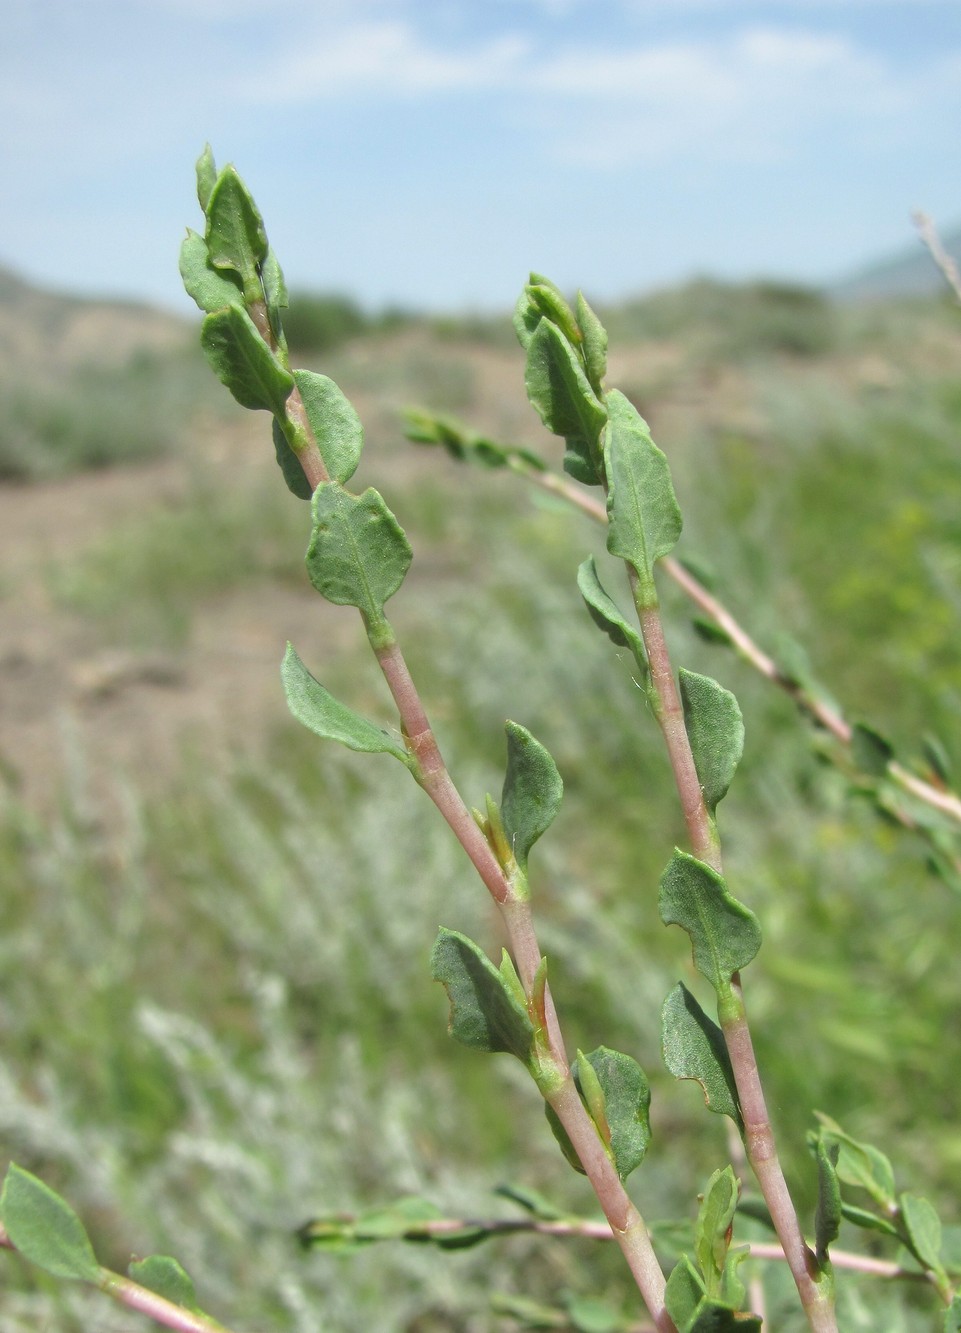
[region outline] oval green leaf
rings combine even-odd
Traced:
[[[196,163],[196,176],[198,201],[203,212],[206,213],[211,193],[216,182],[218,174],[211,147],[208,142]]]
[[[639,576],[641,605],[657,605],[652,572],[656,561],[672,550],[680,535],[682,523],[665,455],[654,443],[647,424],[627,398],[620,391],[612,390],[605,397],[608,416],[605,447],[605,465],[609,489],[608,496],[609,531],[607,545],[612,554],[628,561]]]
[[[721,1029],[703,1010],[694,996],[682,983],[678,983],[668,996],[662,1008],[662,1051],[666,1067],[676,1078],[695,1080],[701,1085],[707,1107],[713,1113],[728,1115],[742,1131],[743,1125],[733,1070]]]
[[[665,1291],[665,1303],[669,1314],[679,1330],[688,1330],[705,1296],[704,1284],[689,1256],[683,1255],[669,1275]]]
[[[303,401],[309,423],[315,435],[318,447],[331,479],[343,483],[350,479],[358,465],[364,441],[363,425],[353,406],[335,382],[326,376],[305,370],[294,370],[293,376]]]
[[[599,442],[607,417],[604,406],[594,393],[576,353],[555,324],[542,317],[528,343],[525,382],[529,399],[549,431],[564,438],[567,446],[564,467],[572,476],[586,484],[599,484]]]
[[[532,1058],[535,1030],[527,1011],[517,1000],[514,989],[474,942],[458,932],[441,927],[431,954],[431,971],[433,978],[444,985],[450,1003],[449,1030],[451,1036],[466,1046],[483,1051],[511,1053],[529,1067]]]
[[[552,823],[559,809],[563,793],[563,783],[554,761],[547,749],[519,724],[509,721],[505,725],[508,748],[507,766],[500,809],[504,830],[515,858],[522,869],[526,869],[530,849]]]
[[[697,772],[708,809],[713,816],[717,805],[727,792],[743,752],[744,730],[742,715],[736,697],[710,677],[682,669],[679,673],[680,690],[688,734]]]
[[[308,670],[292,646],[288,643],[281,670],[282,681],[288,706],[293,716],[305,726],[319,736],[336,741],[357,752],[391,754],[409,767],[414,763],[412,757],[400,741],[385,730],[359,715],[331,695]]]
[[[643,642],[638,631],[627,619],[601,584],[593,555],[578,568],[577,579],[578,587],[593,620],[615,645],[629,648],[638,664],[646,674],[648,670]]]
[[[348,492],[336,481],[319,485],[313,496],[314,527],[306,558],[308,574],[313,585],[332,603],[357,606],[371,623],[382,620],[384,604],[399,588],[411,563],[412,551],[403,530],[379,493],[371,488],[358,497]]]
[[[643,1162],[651,1140],[649,1112],[651,1096],[648,1081],[641,1066],[630,1056],[603,1046],[578,1057],[575,1074],[580,1075],[581,1085],[585,1084],[585,1064],[589,1067],[603,1098],[603,1114],[608,1133],[602,1135],[609,1148],[618,1174],[623,1181]],[[592,1114],[599,1129],[598,1119]]]
[[[272,434],[276,458],[288,489],[298,498],[308,501],[312,499],[313,489],[305,474],[299,458],[291,447],[284,434],[276,417],[272,421]]]
[[[101,1273],[90,1240],[80,1219],[64,1199],[38,1178],[12,1163],[6,1175],[0,1201],[0,1219],[13,1245],[25,1258],[57,1278],[96,1282]]]
[[[676,924],[682,927],[690,936],[695,966],[711,983],[720,996],[728,992],[733,974],[743,968],[755,957],[761,942],[761,933],[755,914],[728,893],[724,879],[710,867],[689,854],[676,849],[660,883],[659,908],[662,921],[667,925]]]
[[[204,238],[189,228],[180,250],[179,268],[185,289],[202,311],[214,312],[232,304],[242,305],[243,300],[242,289],[229,273],[219,272],[210,265],[208,250]]]
[[[730,1244],[729,1233],[737,1206],[739,1189],[733,1169],[730,1165],[714,1172],[707,1185],[699,1208],[695,1231],[695,1254],[709,1296],[719,1297]]]
[[[817,1262],[822,1266],[829,1261],[829,1247],[838,1237],[843,1216],[840,1186],[837,1170],[839,1146],[836,1142],[826,1142],[822,1134],[815,1145],[818,1170],[818,1197],[815,1216],[815,1240]]]
[[[599,396],[602,392],[603,381],[607,372],[607,359],[608,337],[606,330],[584,296],[579,291],[576,303],[577,322],[581,332],[586,372],[590,383]]]
[[[128,1268],[128,1274],[132,1280],[174,1304],[196,1313],[200,1313],[193,1280],[177,1260],[168,1256],[154,1255],[142,1260],[132,1262]]]
[[[836,1121],[818,1111],[817,1118],[822,1127],[822,1133],[826,1142],[836,1142],[840,1149],[837,1164],[837,1172],[841,1180],[847,1184],[862,1188],[885,1210],[889,1210],[895,1203],[895,1180],[892,1166],[885,1154],[873,1146],[856,1140],[846,1133]]]
[[[260,267],[267,257],[268,245],[263,220],[246,186],[234,167],[228,164],[218,175],[209,195],[205,211],[207,220],[205,236],[208,246],[211,264],[216,268],[227,268],[238,273],[247,300],[264,299],[260,276]]]
[[[284,413],[286,401],[294,385],[294,378],[279,362],[263,340],[246,311],[236,304],[207,315],[201,329],[201,342],[209,362],[217,375],[241,405],[250,409],[268,410],[278,416]]]
[[[900,1210],[912,1252],[925,1269],[940,1276],[944,1271],[941,1259],[942,1235],[941,1221],[933,1205],[924,1197],[903,1193],[899,1199]]]

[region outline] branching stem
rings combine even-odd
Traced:
[[[225,1326],[207,1315],[193,1312],[168,1300],[131,1279],[101,1267],[94,1285],[129,1309],[146,1315],[159,1324],[178,1333],[231,1333]],[[17,1250],[4,1229],[0,1225],[0,1247]]]
[[[383,622],[374,634],[372,626],[364,621],[371,644],[395,704],[406,744],[416,760],[415,776],[458,839],[501,912],[511,950],[521,980],[529,998],[541,956],[528,899],[519,897],[451,778],[399,643]],[[659,1333],[676,1333],[674,1324],[667,1313],[664,1299],[665,1281],[643,1218],[629,1197],[578,1094],[568,1060],[555,1007],[548,987],[545,996],[548,1044],[556,1066],[560,1086],[548,1098],[577,1153]]]
[[[782,672],[775,661],[759,646],[725,605],[705,588],[675,557],[667,556],[660,563],[664,571],[689,598],[723,630],[736,650],[759,674],[791,697],[800,709],[845,747],[851,747],[853,728],[837,709]],[[605,524],[609,521],[605,504],[564,476],[552,471],[535,468],[518,456],[510,456],[509,467],[533,484],[564,499],[597,522]],[[961,825],[961,797],[956,792],[930,783],[892,759],[887,768],[888,777],[915,797]],[[890,813],[907,828],[916,827],[907,813],[894,809]],[[955,868],[961,873],[961,858],[954,858]]]
[[[745,1147],[812,1329],[819,1333],[834,1333],[837,1327],[832,1303],[819,1283],[815,1258],[804,1239],[780,1164],[755,1056],[738,974],[731,982],[736,1001],[736,1013],[721,1013],[721,1025],[733,1069],[745,1128]],[[704,800],[675,682],[658,606],[646,604],[639,596],[637,573],[628,566],[641,632],[650,669],[655,711],[665,742],[694,855],[721,875],[723,871],[720,844]]]

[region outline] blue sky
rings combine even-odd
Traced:
[[[909,212],[921,206],[946,228],[961,217],[961,2],[946,0],[450,0],[0,0],[0,180],[0,260],[37,281],[80,291],[138,296],[184,311],[175,258],[185,225],[198,225],[192,164],[207,139],[220,162],[235,161],[260,203],[290,284],[350,293],[370,306],[499,309],[509,306],[531,267],[603,301],[707,272],[732,279],[763,274],[819,282],[914,241]]]

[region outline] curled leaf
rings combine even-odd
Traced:
[[[449,1033],[460,1043],[482,1051],[511,1053],[529,1067],[531,1061],[535,1030],[525,1007],[520,1002],[513,987],[474,942],[459,932],[440,928],[431,956],[432,977],[444,985],[450,1004]]]
[[[553,821],[559,809],[563,793],[563,783],[554,761],[545,747],[528,731],[517,723],[507,721],[508,759],[500,810],[505,833],[514,857],[520,866],[525,870],[531,848]]]
[[[753,912],[730,895],[723,878],[711,867],[677,848],[660,882],[659,907],[663,923],[680,925],[690,936],[695,966],[711,983],[720,996],[728,991],[733,974],[747,965],[756,955],[761,943],[760,927]]]

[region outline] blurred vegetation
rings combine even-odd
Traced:
[[[614,1248],[519,1238],[453,1254],[389,1244],[349,1258],[299,1252],[294,1232],[306,1218],[421,1193],[452,1213],[505,1213],[489,1191],[504,1179],[538,1187],[564,1207],[593,1211],[586,1186],[561,1163],[532,1090],[510,1061],[480,1058],[446,1039],[444,994],[429,981],[427,958],[438,923],[499,947],[493,913],[433,810],[396,764],[324,746],[292,723],[279,727],[261,761],[215,777],[197,751],[158,800],[126,789],[123,827],[104,826],[77,759],[56,814],[40,816],[8,790],[0,821],[0,959],[0,1114],[6,1151],[66,1194],[89,1223],[104,1260],[123,1268],[131,1250],[174,1252],[196,1277],[202,1303],[242,1329],[478,1333],[514,1326],[490,1309],[498,1292],[551,1302],[565,1289],[631,1302]],[[500,473],[462,473],[436,455],[400,454],[395,407],[419,399],[501,429],[523,375],[518,352],[510,392],[491,389],[496,340],[425,327],[339,345],[322,367],[358,395],[370,438],[365,477],[387,468],[386,498],[414,539],[415,570],[391,609],[456,777],[475,805],[502,783],[504,717],[523,721],[555,754],[567,791],[559,820],[532,857],[533,886],[554,989],[572,1044],[621,1046],[639,1057],[654,1084],[654,1149],[632,1186],[646,1216],[691,1219],[695,1193],[728,1154],[721,1121],[705,1115],[697,1088],[671,1081],[659,1063],[659,1004],[678,976],[696,990],[684,938],[656,920],[656,880],[682,830],[657,738],[624,658],[593,630],[572,580],[589,549],[604,561],[604,532]],[[686,522],[681,551],[714,570],[717,591],[765,646],[789,653],[804,645],[814,672],[846,707],[912,751],[932,731],[960,770],[958,616],[961,605],[961,331],[937,302],[846,311],[795,289],[701,283],[605,314],[615,348],[671,461]],[[748,730],[745,763],[720,814],[731,885],[759,913],[766,943],[745,979],[762,1068],[789,1175],[810,1220],[815,1178],[803,1141],[817,1108],[889,1152],[903,1188],[930,1195],[954,1221],[961,1154],[955,945],[961,902],[927,867],[919,844],[860,805],[789,703],[732,656],[697,637],[690,606],[664,585],[675,662],[715,675],[739,695]],[[199,469],[182,505],[153,508],[47,573],[56,597],[102,625],[106,637],[176,642],[241,573],[270,586],[297,577],[308,512],[284,494],[265,439],[263,465],[232,486]],[[139,1329],[137,1318],[71,1286],[54,1287],[7,1258],[3,1330]],[[927,1293],[841,1275],[841,1325],[847,1330],[926,1331],[935,1319]],[[333,691],[387,724],[391,711],[358,626],[356,654],[336,649],[318,668]],[[801,1326],[773,1265],[765,1270],[771,1327],[789,1333]],[[648,370],[659,345],[673,357]]]
[[[780,353],[801,357],[824,356],[836,345],[841,319],[839,310],[827,296],[812,288],[770,281],[734,285],[703,277],[684,286],[651,295],[602,312],[612,340],[625,341],[640,338],[682,338],[703,341],[705,354],[729,360]]]
[[[25,374],[0,374],[0,481],[27,481],[68,475],[74,472],[148,461],[167,455],[179,444],[191,419],[203,410],[220,414],[223,401],[198,351],[192,346],[180,352],[137,352],[121,366],[83,365],[40,379],[36,365]]]
[[[364,311],[360,305],[348,296],[294,291],[291,295],[289,308],[284,312],[283,327],[291,349],[299,353],[314,355],[327,352],[359,336],[395,331],[417,321],[413,313],[397,308],[388,308],[374,315]]]

